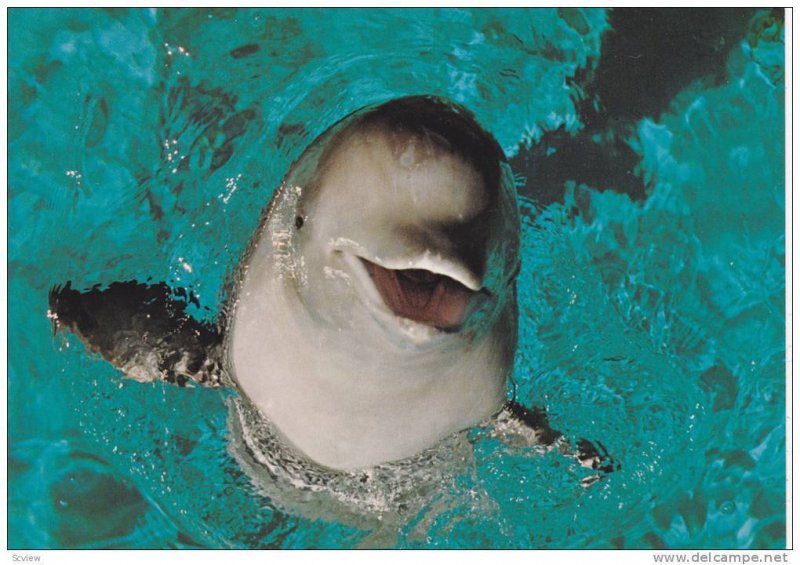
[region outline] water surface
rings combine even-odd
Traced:
[[[622,66],[619,57],[641,54],[624,41],[645,23],[599,10],[11,10],[9,14],[9,377],[9,548],[302,547],[772,548],[785,546],[785,294],[783,21],[775,13],[750,11],[704,27],[691,10],[681,17],[703,32],[678,37],[685,52],[710,53],[708,68],[692,67],[689,58],[665,58],[655,67]],[[523,264],[519,280],[521,337],[510,396],[548,410],[553,426],[572,440],[585,437],[601,441],[623,467],[587,489],[579,485],[586,471],[561,455],[509,447],[479,428],[469,432],[469,464],[449,473],[417,513],[391,528],[303,516],[281,508],[253,484],[229,451],[228,393],[130,382],[71,337],[54,335],[47,314],[47,290],[70,279],[77,288],[119,280],[160,280],[194,289],[202,306],[194,314],[211,320],[225,298],[225,283],[281,176],[308,143],[338,119],[362,106],[420,92],[440,95],[468,106],[517,164],[523,214]],[[621,97],[601,77],[611,68],[676,77],[667,96]],[[656,11],[649,18],[656,27],[676,18]],[[590,153],[600,166],[584,164]]]

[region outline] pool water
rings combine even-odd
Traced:
[[[779,13],[744,11],[721,35],[696,33],[719,67],[685,74],[690,59],[664,59],[658,75],[683,77],[656,110],[645,102],[595,104],[589,90],[602,82],[609,45],[618,16],[602,10],[97,10],[11,9],[9,19],[8,311],[9,548],[320,547],[479,548],[778,548],[786,545],[785,229],[783,23]],[[469,107],[518,165],[524,253],[519,282],[520,340],[510,394],[526,405],[543,407],[566,438],[600,440],[622,468],[585,488],[587,471],[565,456],[504,444],[486,429],[474,428],[456,442],[465,464],[446,469],[415,507],[389,519],[296,511],[261,488],[232,453],[229,418],[233,393],[129,382],[72,336],[54,335],[47,314],[47,292],[68,279],[77,289],[118,280],[164,281],[193,289],[200,302],[193,315],[211,320],[225,300],[226,281],[282,175],[307,144],[341,117],[363,106],[419,92],[441,95]],[[625,173],[595,182],[575,171],[593,169],[565,149],[584,137],[588,147],[601,150],[613,136],[618,150],[598,163]],[[546,188],[536,163],[572,155]],[[689,11],[682,18],[704,28],[700,17]]]

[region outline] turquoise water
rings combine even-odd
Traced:
[[[47,315],[47,291],[68,279],[78,288],[116,280],[162,280],[192,288],[204,306],[194,314],[211,319],[224,300],[226,279],[287,167],[316,135],[356,108],[407,94],[435,93],[466,105],[512,156],[526,150],[551,130],[579,135],[584,127],[572,76],[597,67],[610,18],[603,10],[194,11],[17,9],[9,11],[9,376],[9,548],[302,547],[772,548],[785,546],[785,432],[784,103],[782,22],[759,12],[723,59],[722,80],[699,79],[686,83],[660,114],[635,119],[622,131],[646,190],[643,198],[567,180],[560,199],[543,205],[522,177],[523,263],[520,278],[520,338],[513,386],[519,401],[547,408],[553,426],[572,440],[584,437],[600,440],[623,467],[587,489],[579,485],[584,470],[556,453],[542,454],[502,444],[484,429],[470,430],[468,464],[447,474],[413,514],[389,525],[288,511],[256,487],[229,451],[229,393],[124,381],[112,366],[87,353],[78,339],[53,333]]]

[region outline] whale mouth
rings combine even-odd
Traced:
[[[447,332],[458,331],[464,320],[470,301],[478,292],[448,276],[420,268],[402,269],[390,269],[360,257],[362,263],[374,286],[387,308],[398,317],[408,319]]]

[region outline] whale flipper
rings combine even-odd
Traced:
[[[541,446],[547,448],[557,448],[563,455],[575,458],[583,467],[607,474],[621,469],[621,465],[609,453],[602,443],[581,438],[573,446],[565,440],[563,434],[550,426],[546,411],[536,407],[529,408],[510,400],[495,417],[493,424],[493,433],[507,443],[513,445]],[[582,483],[587,486],[601,479],[603,475],[598,474],[585,478]]]
[[[621,464],[613,458],[603,444],[598,441],[593,441],[583,438],[577,441],[577,447],[578,451],[576,456],[582,466],[606,473],[610,473],[621,469]]]
[[[195,384],[213,388],[232,385],[222,366],[223,337],[215,325],[194,318],[185,310],[190,303],[197,305],[195,295],[181,288],[173,289],[164,283],[152,284],[128,281],[111,283],[106,289],[97,284],[86,292],[73,289],[70,282],[53,288],[49,294],[49,316],[53,321],[56,330],[68,330],[78,335],[90,351],[98,353],[129,377],[142,383],[160,380],[183,386]],[[551,428],[545,411],[535,407],[529,408],[510,400],[493,419],[493,433],[508,443],[558,448],[563,454],[577,459],[582,466],[607,474],[621,467],[600,443],[581,438],[574,447],[564,441],[563,434]],[[598,475],[587,478],[587,486],[602,477]]]
[[[498,421],[505,419],[509,422],[513,422],[519,424],[526,432],[534,434],[534,441],[539,445],[548,446],[553,445],[558,439],[562,437],[561,433],[551,428],[545,411],[536,407],[528,408],[514,401],[509,401],[498,416]],[[518,434],[520,429],[516,429]]]
[[[150,284],[127,281],[113,283],[103,289],[98,285],[84,292],[73,289],[70,282],[53,288],[49,294],[49,316],[54,322],[56,330],[67,329],[77,334],[91,351],[99,354],[130,378],[142,382],[161,380],[185,386],[193,383],[209,387],[224,386],[228,381],[222,367],[222,335],[213,324],[195,319],[186,310],[189,303],[198,304],[193,294],[183,289],[172,289],[164,283]]]

